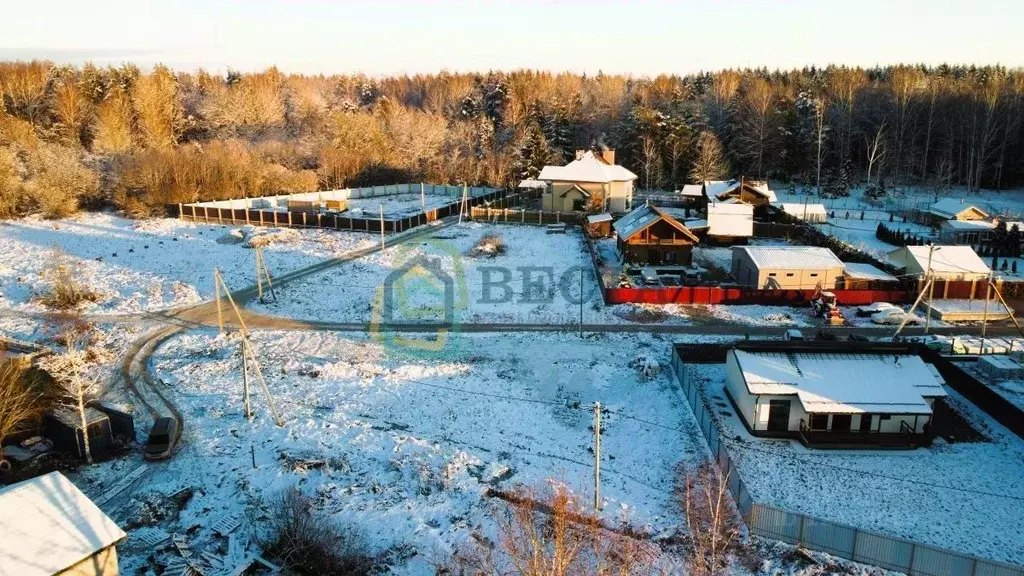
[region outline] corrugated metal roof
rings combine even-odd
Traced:
[[[733,251],[740,250],[747,252],[752,260],[758,268],[767,269],[818,269],[842,267],[843,263],[829,249],[821,247],[797,246],[734,246]]]
[[[923,397],[946,396],[945,392],[920,356],[876,354],[753,352],[733,350],[748,390],[752,394],[796,395],[807,413],[819,413],[931,414],[932,410]]]
[[[0,573],[24,576],[49,576],[63,571],[125,538],[126,534],[68,479],[58,472],[51,473],[0,489],[0,557],[2,565]]]
[[[996,225],[989,222],[977,220],[949,220],[942,222],[941,227],[962,231],[987,231],[995,229]]]
[[[936,246],[931,259],[931,268],[932,272],[949,274],[964,273],[985,274],[989,273],[989,268],[974,251],[970,246]],[[927,271],[929,267],[929,246],[908,246],[890,251],[887,256],[893,262],[899,266],[907,267],[912,261],[920,271]]]
[[[537,179],[546,181],[606,183],[616,181],[632,181],[638,176],[620,165],[610,165],[596,158],[592,151],[587,151],[582,157],[564,166],[545,166]]]
[[[681,233],[690,237],[692,241],[697,242],[697,238],[681,223],[670,213],[672,209],[662,209],[652,206],[644,205],[636,208],[613,223],[613,228],[620,238],[627,239],[663,218],[678,229]]]
[[[882,281],[897,281],[895,277],[880,269],[870,264],[858,263],[844,263],[844,276],[859,280]]]

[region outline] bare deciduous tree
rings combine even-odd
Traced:
[[[82,430],[82,449],[87,463],[92,464],[93,460],[89,439],[87,409],[87,403],[96,391],[97,383],[85,374],[89,365],[88,353],[85,349],[87,335],[80,330],[81,325],[72,316],[60,337],[66,349],[62,353],[51,355],[44,360],[46,369],[53,377],[59,388],[58,392],[62,403],[74,411],[79,419],[79,425]]]
[[[42,409],[42,392],[25,370],[12,361],[7,361],[0,364],[0,461],[3,461],[3,440],[12,433],[18,431],[21,426],[37,417]]]
[[[867,164],[867,182],[871,184],[871,179],[873,167],[877,164],[880,166],[886,154],[885,139],[885,134],[886,126],[884,122],[879,125],[873,136],[865,135],[865,141]]]
[[[724,151],[717,137],[711,131],[702,131],[698,137],[696,156],[689,177],[695,182],[701,182],[720,179],[728,175],[728,166]]]
[[[691,544],[690,567],[693,574],[709,576],[724,573],[726,555],[737,547],[741,526],[741,520],[735,508],[728,489],[729,473],[722,471],[714,462],[707,461],[690,471],[681,466],[678,471],[675,495],[677,504],[684,512]]]

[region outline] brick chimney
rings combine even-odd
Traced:
[[[603,149],[600,153],[605,162],[610,165],[615,165],[615,149]]]

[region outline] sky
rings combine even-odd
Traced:
[[[479,71],[529,68],[556,71],[621,73],[642,76],[747,67],[790,68],[829,63],[868,66],[899,62],[944,63],[998,63],[1010,67],[1024,66],[1024,47],[1017,28],[1024,20],[1024,0],[820,0],[618,1],[445,1],[179,0],[160,2],[152,0],[0,0],[0,59],[49,59],[57,62],[110,64],[129,60],[145,68],[160,62],[176,69],[257,70],[274,65],[286,72],[314,74],[359,73],[375,76],[452,71]]]

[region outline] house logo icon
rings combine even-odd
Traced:
[[[373,337],[390,345],[408,352],[431,354],[440,352],[452,345],[452,336],[458,331],[457,304],[457,299],[458,281],[444,269],[442,258],[418,254],[408,259],[389,273],[378,289],[373,308],[370,330]],[[455,266],[456,275],[461,272],[461,266]],[[465,291],[464,281],[461,287]]]

